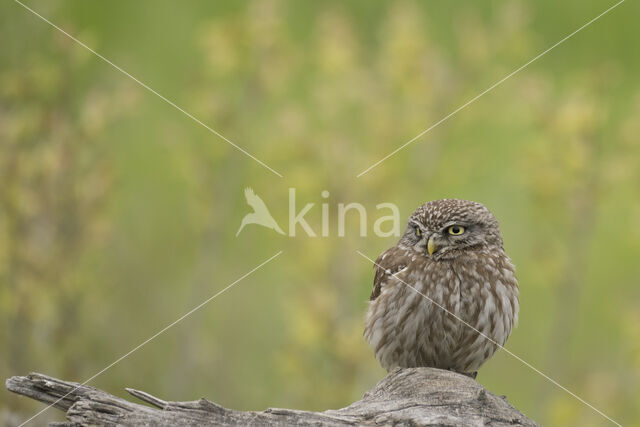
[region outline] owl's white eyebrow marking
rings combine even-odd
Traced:
[[[448,221],[450,222],[446,222],[442,227],[442,229],[445,229],[449,227],[454,225],[463,226],[467,228],[471,226],[471,224],[467,221]]]
[[[426,230],[426,228],[424,225],[417,221],[412,219],[408,220],[409,224],[416,226],[422,230]]]

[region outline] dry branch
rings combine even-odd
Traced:
[[[164,401],[145,392],[127,389],[129,393],[153,407],[127,401],[95,388],[34,373],[27,376],[16,376],[6,380],[6,387],[11,391],[50,404],[70,393],[54,406],[66,412],[67,422],[59,425],[71,426],[82,425],[198,425],[298,425],[333,426],[356,425],[403,425],[474,426],[478,425],[503,426],[533,426],[538,425],[525,416],[507,402],[506,398],[495,396],[471,378],[452,372],[430,368],[396,369],[364,395],[362,399],[342,409],[319,412],[271,408],[264,411],[238,411],[225,408],[203,398],[197,401],[183,402]]]

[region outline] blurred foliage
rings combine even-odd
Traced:
[[[271,406],[323,409],[350,404],[383,375],[362,337],[362,321],[372,280],[371,265],[353,252],[358,248],[373,258],[396,240],[372,235],[377,203],[396,202],[405,218],[422,202],[446,196],[483,201],[501,221],[506,248],[518,267],[521,290],[521,320],[507,347],[624,425],[640,422],[640,373],[640,121],[639,61],[629,32],[639,5],[627,2],[360,178],[356,175],[608,7],[600,2],[461,2],[454,8],[446,2],[307,2],[257,0],[245,2],[116,2],[102,3],[32,1],[36,10],[284,175],[280,179],[15,4],[0,5],[0,33],[7,42],[0,55],[0,377],[37,371],[81,382],[280,250],[285,253],[91,382],[116,394],[129,385],[169,399],[209,398],[241,410]],[[602,425],[604,419],[502,351],[482,368],[478,380],[544,425]],[[288,215],[288,187],[296,187],[298,208],[315,202],[307,218],[316,233],[322,228],[321,203],[329,203],[331,237],[283,236],[252,225],[235,237],[242,216],[248,212],[242,190],[253,186],[285,229]],[[337,203],[362,202],[367,208],[369,237],[359,237],[357,217],[349,217],[346,237],[336,237]],[[23,419],[42,407],[2,392],[3,409]],[[40,421],[56,417],[51,410]]]

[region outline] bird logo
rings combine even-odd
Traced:
[[[236,234],[237,237],[244,227],[249,224],[254,224],[263,226],[274,230],[280,234],[285,234],[272,216],[263,200],[254,192],[252,188],[247,187],[244,192],[246,200],[249,206],[253,208],[254,212],[245,215]]]

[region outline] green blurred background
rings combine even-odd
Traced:
[[[363,319],[372,282],[372,266],[353,251],[374,257],[397,241],[371,234],[377,203],[390,202],[400,206],[402,221],[422,202],[447,196],[483,201],[500,219],[507,251],[517,265],[521,292],[520,322],[506,347],[623,424],[640,423],[640,81],[637,23],[640,5],[629,0],[364,176],[355,175],[615,3],[607,1],[427,1],[312,2],[261,0],[242,2],[97,1],[33,1],[27,4],[284,175],[276,176],[11,1],[0,6],[0,378],[36,371],[82,382],[166,325],[282,249],[282,255],[90,383],[120,396],[128,386],[171,400],[207,398],[236,409],[261,409],[271,406],[318,410],[341,407],[357,399],[384,375],[362,337]],[[605,419],[502,351],[481,368],[478,381],[544,425],[604,425]],[[317,203],[306,219],[320,232],[322,191],[329,190],[332,222],[338,203],[359,202],[369,209],[368,237],[360,237],[356,216],[349,218],[346,237],[337,238],[335,221],[329,238],[286,237],[253,225],[235,237],[241,219],[249,210],[242,191],[251,185],[284,228],[288,219],[287,188],[296,187],[299,204]],[[8,426],[45,406],[0,390],[0,420]],[[62,417],[51,408],[33,424]]]

